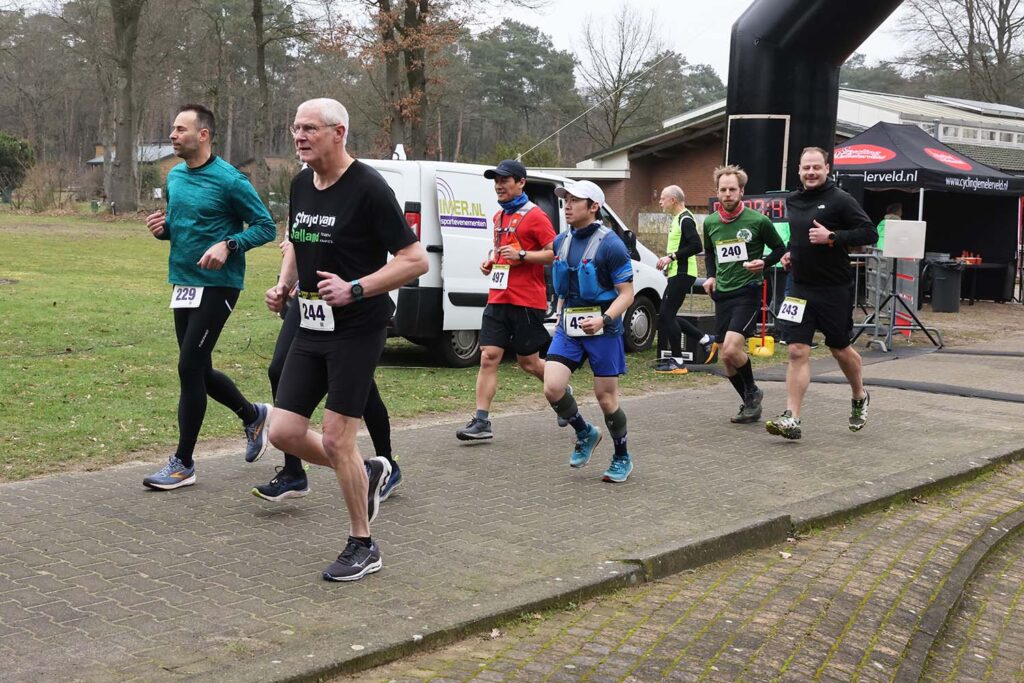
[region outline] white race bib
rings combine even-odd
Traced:
[[[317,331],[334,331],[335,325],[332,307],[323,300],[306,298],[299,295],[298,299],[300,307],[300,327]]]
[[[494,264],[490,274],[490,289],[497,290],[506,290],[508,287],[508,283],[510,271],[510,265],[506,264]]]
[[[741,239],[734,240],[722,241],[716,244],[718,263],[744,262],[748,260],[746,242]]]
[[[174,285],[170,304],[170,308],[174,309],[181,308],[198,308],[200,305],[204,289],[203,287]]]
[[[568,336],[573,337],[589,337],[602,335],[604,331],[603,328],[594,334],[589,334],[585,332],[581,324],[583,320],[595,317],[600,317],[602,314],[599,306],[585,307],[568,308],[563,311],[564,328]]]
[[[806,300],[792,297],[786,297],[782,303],[777,318],[795,323],[801,323],[803,318],[807,302]]]

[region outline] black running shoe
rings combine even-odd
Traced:
[[[372,523],[379,511],[382,489],[386,483],[391,473],[391,466],[387,459],[382,457],[375,457],[364,461],[368,478],[368,521]]]
[[[346,547],[334,562],[329,565],[322,573],[324,579],[330,581],[356,581],[368,574],[378,572],[382,567],[381,555],[377,542],[371,541],[370,547],[366,547],[363,543],[349,536]]]
[[[278,467],[276,476],[267,484],[256,486],[250,491],[253,495],[271,502],[278,502],[290,498],[297,498],[307,496],[310,491],[307,478],[304,473],[299,476],[293,475]]]
[[[480,419],[474,416],[464,428],[457,430],[456,435],[459,440],[467,441],[489,439],[493,438],[493,434],[491,430],[491,421]]]

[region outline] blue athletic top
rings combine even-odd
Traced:
[[[611,231],[602,241],[593,260],[596,267],[598,281],[602,289],[613,290],[615,285],[633,281],[632,261],[625,245],[615,233]],[[573,236],[566,264],[573,269],[577,268],[590,236],[600,227],[600,223],[594,223],[585,228],[578,228],[571,231]],[[575,272],[571,272],[568,281],[568,293],[565,298],[564,308],[592,306],[596,303],[583,300],[580,296],[579,283]],[[622,318],[614,319],[612,326],[605,328],[605,335],[619,335],[623,333]],[[563,241],[569,237],[569,231],[556,236],[552,249],[557,254]],[[601,303],[602,310],[606,310],[610,302]]]

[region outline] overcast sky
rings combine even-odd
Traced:
[[[690,63],[708,63],[715,69],[724,82],[727,76],[730,33],[732,25],[750,5],[752,0],[677,0],[673,3],[662,0],[629,0],[629,4],[644,13],[654,11],[662,27],[661,36],[667,46],[685,56]],[[556,49],[573,51],[574,42],[580,40],[582,23],[588,13],[596,20],[613,18],[624,0],[547,0],[544,6],[536,10],[517,10],[505,16],[536,26],[551,37]],[[859,51],[865,53],[869,62],[894,58],[902,51],[898,35],[894,32],[900,13],[898,9],[865,43]]]

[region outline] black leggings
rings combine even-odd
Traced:
[[[373,444],[376,455],[391,460],[392,452],[389,414],[374,380],[371,385],[363,416]],[[291,298],[286,304],[283,324],[276,343],[272,360],[268,368],[268,374],[275,399],[277,390],[289,349],[300,326],[299,308]],[[297,476],[303,472],[301,459],[294,455],[286,453],[284,471]]]
[[[678,320],[677,315],[686,295],[690,292],[695,280],[695,276],[678,274],[668,278],[667,283],[658,313],[658,353],[670,348],[672,357],[678,358],[682,355],[681,342],[681,334],[684,332],[699,339],[705,334],[687,319]]]
[[[180,394],[178,408],[179,440],[176,455],[186,466],[191,466],[196,442],[205,417],[208,395],[231,410],[244,421],[255,419],[255,408],[240,392],[230,378],[212,367],[212,352],[222,330],[240,294],[240,290],[232,288],[205,287],[199,307],[191,309],[182,308],[174,309],[175,331],[179,347],[178,371],[180,383]]]

